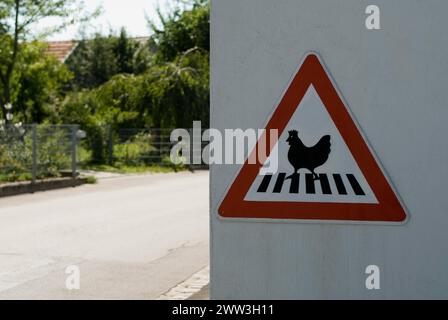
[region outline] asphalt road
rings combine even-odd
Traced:
[[[0,299],[154,299],[209,264],[208,171],[192,173],[162,174],[101,179],[97,185],[88,185],[75,188],[0,199]],[[72,265],[79,267],[80,275],[80,290],[70,290],[66,289],[66,279],[71,275],[65,273],[67,267]]]

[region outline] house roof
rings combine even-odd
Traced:
[[[47,42],[48,46],[47,50],[46,50],[48,54],[55,56],[59,61],[64,62],[70,55],[74,50],[75,49],[79,42],[77,41],[50,41],[52,42]]]

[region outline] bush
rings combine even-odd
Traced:
[[[89,184],[96,184],[98,182],[96,177],[94,176],[87,176],[86,179],[86,183]]]
[[[33,146],[33,138],[31,126],[26,129],[11,127],[11,128],[0,130],[0,181],[15,181],[30,180],[32,176]],[[40,179],[52,177],[59,177],[61,170],[70,168],[71,164],[71,138],[69,133],[66,128],[50,127],[43,125],[37,127],[36,133],[37,161],[37,168],[36,177]]]
[[[52,127],[42,126],[37,127],[37,155],[38,171],[37,176],[42,178],[49,177],[56,177],[60,176],[60,171],[62,170],[71,168],[71,130]],[[32,138],[29,134],[26,140],[32,146]]]
[[[156,149],[152,144],[152,138],[150,134],[146,133],[139,133],[129,138],[129,139],[125,142],[114,145],[114,157],[117,162],[123,163],[129,165],[143,165],[147,163],[152,159],[153,153]]]

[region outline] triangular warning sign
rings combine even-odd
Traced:
[[[219,207],[218,212],[222,217],[231,218],[326,220],[393,222],[403,222],[406,218],[405,210],[375,158],[326,71],[316,54],[310,53],[305,59],[266,126],[265,134],[259,140],[252,153],[256,153],[260,144],[267,145],[267,159],[253,164],[247,159]],[[278,141],[270,142],[269,131],[274,129],[278,130]],[[264,164],[275,162],[276,172],[265,171]]]

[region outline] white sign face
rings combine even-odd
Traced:
[[[245,200],[250,201],[312,202],[369,203],[379,203],[376,198],[330,115],[321,100],[313,85],[311,85],[285,128],[267,161],[271,164],[277,160],[277,172],[269,174],[267,168],[263,168],[245,196]],[[295,175],[295,168],[299,169]]]
[[[323,63],[315,53],[309,53],[304,60],[266,125],[266,132],[275,129],[279,136],[274,145],[268,146],[267,158],[264,163],[247,161],[241,169],[220,205],[218,212],[222,217],[237,218],[267,218],[274,219],[380,221],[401,222],[406,219],[406,214],[397,196],[351,115],[348,108],[337,91]],[[251,154],[255,154],[263,142],[261,137]]]

